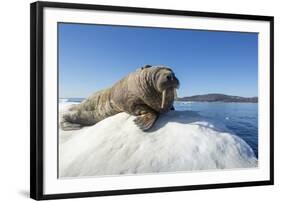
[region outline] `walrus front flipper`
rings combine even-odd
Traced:
[[[134,121],[139,128],[144,131],[146,131],[150,129],[154,124],[158,117],[155,113],[145,113],[147,114],[143,114],[138,116],[134,119]]]

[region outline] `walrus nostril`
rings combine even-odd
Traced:
[[[174,73],[172,73],[166,76],[166,77],[168,81],[173,80],[174,80],[175,76]]]
[[[169,75],[165,78],[167,78],[167,80],[171,80],[171,75]]]

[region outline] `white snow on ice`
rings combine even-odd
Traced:
[[[258,162],[253,151],[247,143],[240,138],[230,133],[222,126],[216,126],[209,121],[207,121],[196,113],[191,111],[171,111],[158,119],[153,129],[149,132],[142,132],[133,122],[134,117],[124,113],[117,114],[102,121],[93,126],[84,128],[76,131],[65,131],[59,130],[59,177],[94,176],[125,174],[165,172],[223,169],[243,168],[256,167]],[[60,112],[67,110],[70,104],[60,103]]]

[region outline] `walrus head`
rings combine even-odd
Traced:
[[[137,83],[140,90],[139,92],[143,100],[148,98],[147,103],[150,103],[159,104],[157,108],[160,107],[161,111],[165,111],[169,110],[171,106],[170,106],[176,96],[176,89],[179,88],[179,81],[175,75],[172,69],[166,66],[160,65],[154,66],[146,65],[136,70],[137,78]],[[160,103],[159,103],[158,96],[160,96]]]
[[[155,77],[155,83],[157,91],[161,92],[161,93],[166,90],[171,88],[174,89],[179,87],[179,81],[175,75],[175,73],[169,68],[157,68],[158,71],[156,72]]]
[[[176,96],[175,93],[177,88],[179,88],[179,81],[175,75],[175,74],[170,68],[164,67],[159,67],[158,66],[157,71],[155,74],[155,84],[157,91],[161,93],[162,95],[162,99],[161,108],[164,108],[166,100],[166,96],[168,91],[174,93],[174,96]]]
[[[165,66],[156,66],[146,65],[138,70],[142,71],[141,78],[147,81],[145,83],[149,85],[149,86],[153,86],[156,91],[160,94],[162,95],[161,109],[165,109],[165,104],[170,103],[172,97],[173,100],[175,96],[176,98],[176,90],[179,86],[179,81],[175,75],[175,74],[172,69],[169,68]],[[147,88],[143,88],[141,89],[145,89]]]

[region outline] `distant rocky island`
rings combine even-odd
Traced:
[[[176,101],[185,101],[202,102],[231,102],[248,103],[257,103],[258,101],[258,97],[246,97],[236,96],[221,94],[205,94],[203,95],[196,95],[187,97],[177,98]]]

